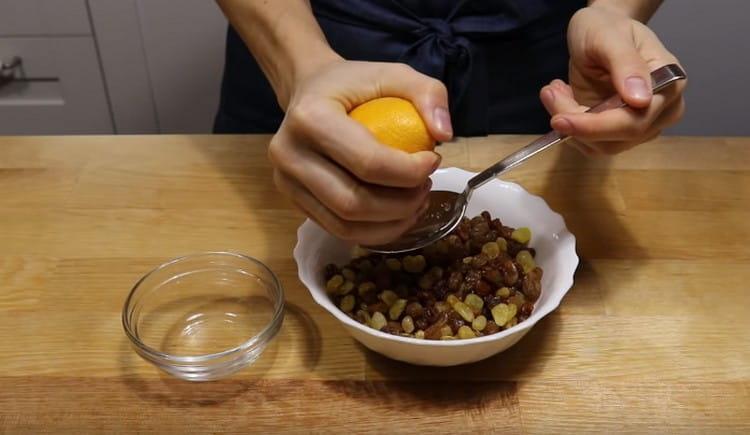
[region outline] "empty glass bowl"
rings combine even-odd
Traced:
[[[277,333],[283,321],[284,303],[283,289],[276,276],[267,266],[253,258],[232,252],[207,252],[174,259],[157,267],[137,282],[127,298],[122,315],[123,326],[137,353],[142,357],[173,376],[190,381],[208,381],[228,376],[254,362]]]

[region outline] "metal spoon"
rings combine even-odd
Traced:
[[[430,204],[429,209],[415,225],[406,233],[396,240],[386,244],[374,246],[364,246],[368,250],[378,253],[401,253],[421,248],[435,242],[450,233],[459,223],[465,214],[470,196],[473,191],[495,177],[521,164],[532,157],[553,146],[566,141],[570,137],[559,134],[555,131],[551,131],[481,172],[469,180],[465,189],[461,193],[439,190],[431,191],[429,196]],[[671,64],[657,69],[651,73],[653,93],[657,93],[676,81],[687,78],[685,72],[677,64]],[[616,95],[601,103],[586,112],[596,113],[615,108],[621,108],[627,105]]]

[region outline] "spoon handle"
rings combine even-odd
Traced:
[[[565,141],[570,138],[553,130],[529,144],[511,154],[475,176],[469,180],[467,188],[469,192],[501,174],[521,164],[532,157],[557,144]],[[653,93],[657,93],[677,80],[681,80],[687,77],[681,67],[675,64],[670,64],[657,69],[651,73]],[[590,113],[597,113],[611,109],[625,107],[626,105],[617,94],[586,111]]]

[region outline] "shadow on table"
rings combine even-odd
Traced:
[[[564,307],[567,300],[581,300],[584,295],[575,295],[579,291],[592,291],[584,297],[596,297],[606,302],[606,292],[611,289],[604,283],[592,264],[591,259],[631,259],[646,260],[649,256],[648,250],[642,246],[626,224],[624,217],[624,204],[617,204],[619,194],[612,170],[612,162],[610,158],[587,158],[569,146],[562,146],[553,165],[545,175],[546,179],[538,193],[547,201],[551,208],[563,216],[567,227],[576,238],[576,249],[581,261],[576,274],[576,283],[585,283],[589,287],[585,290],[574,286],[563,302]],[[635,267],[644,263],[640,261],[630,263],[626,269],[618,272],[618,280],[627,280],[636,273]],[[571,298],[572,294],[580,297]]]
[[[123,338],[120,351],[119,362],[122,382],[142,400],[156,402],[167,407],[194,407],[217,406],[229,400],[252,392],[276,361],[280,343],[289,343],[289,337],[282,339],[285,334],[292,335],[283,325],[282,330],[253,365],[226,379],[208,382],[190,382],[175,378],[159,370],[138,356],[127,339]],[[297,337],[293,342],[306,346],[305,357],[303,363],[306,369],[313,371],[320,360],[321,346],[320,330],[306,312],[295,305],[286,303],[285,323],[290,321],[299,322],[303,327],[293,329],[303,331],[305,337]],[[155,375],[144,375],[142,369],[145,365],[154,371]]]
[[[383,404],[387,401],[396,400],[407,406],[416,407],[423,412],[447,412],[463,410],[467,412],[481,409],[490,403],[494,406],[511,406],[516,400],[516,381],[529,377],[543,370],[547,356],[554,353],[557,347],[557,335],[555,331],[560,329],[563,319],[554,313],[536,324],[521,341],[507,351],[476,363],[451,367],[433,367],[417,366],[389,359],[358,344],[361,351],[366,354],[367,367],[366,382],[328,382],[327,386],[348,397],[358,400]]]

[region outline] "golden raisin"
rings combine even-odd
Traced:
[[[465,297],[464,302],[472,311],[476,315],[482,312],[483,307],[484,303],[483,299],[475,294],[471,293]]]
[[[414,256],[405,256],[402,261],[402,265],[404,270],[410,273],[420,273],[425,269],[426,265],[426,261],[423,255],[416,255]]]
[[[507,240],[502,237],[498,237],[496,240],[496,242],[501,252],[507,252]]]
[[[522,244],[527,244],[531,239],[531,230],[527,227],[522,227],[513,231],[511,235],[512,239]]]
[[[355,300],[354,296],[350,294],[343,297],[340,303],[340,309],[345,312],[351,312],[353,309],[356,301]]]
[[[475,316],[472,310],[469,306],[464,303],[459,301],[452,308],[467,322],[472,322]]]
[[[390,306],[389,313],[389,317],[394,321],[399,319],[405,308],[407,304],[407,300],[403,299],[398,299]]]
[[[500,326],[504,325],[512,318],[510,306],[516,307],[513,305],[509,305],[501,303],[491,309],[491,313],[493,317],[495,323]]]
[[[379,298],[383,302],[390,307],[399,298],[397,294],[391,290],[384,290],[384,291],[380,293]]]
[[[351,281],[346,281],[339,287],[338,292],[341,295],[346,295],[350,293],[354,288],[354,283]]]
[[[341,286],[344,282],[344,277],[340,274],[336,274],[331,278],[327,281],[326,286],[327,291],[332,293],[337,291]]]
[[[486,255],[489,259],[493,259],[497,257],[500,253],[500,248],[497,242],[487,242],[482,247],[482,253]]]
[[[506,298],[510,296],[510,289],[507,287],[502,287],[496,292],[496,296],[503,298]]]
[[[400,260],[396,258],[388,258],[384,261],[388,269],[395,272],[400,271],[402,266]]]
[[[457,334],[459,339],[467,339],[474,338],[477,336],[476,335],[473,330],[469,327],[465,325],[459,328]]]
[[[459,302],[459,299],[453,294],[449,294],[446,299],[446,302],[452,306],[455,305],[456,302]]]
[[[376,284],[370,281],[367,281],[362,283],[358,286],[358,293],[360,297],[364,296],[368,293],[376,290]]]
[[[528,250],[520,250],[516,256],[516,261],[522,266],[524,273],[528,274],[532,270],[536,267],[536,264],[534,258]]]
[[[411,316],[405,315],[401,323],[403,331],[407,333],[411,333],[413,332],[415,327],[414,324],[413,320]]]
[[[487,324],[487,320],[485,316],[481,315],[480,315],[476,317],[472,323],[472,328],[477,331],[483,331],[485,328]]]
[[[387,321],[383,314],[379,312],[375,312],[372,316],[370,320],[369,326],[377,330],[380,330],[387,325]]]

